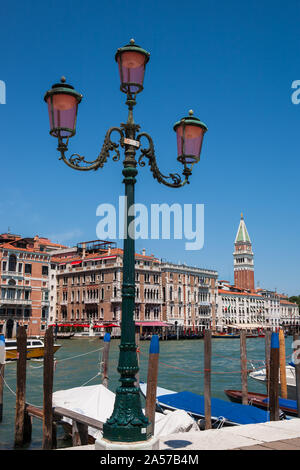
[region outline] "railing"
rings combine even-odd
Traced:
[[[19,299],[1,299],[0,302],[1,305],[9,304],[10,305],[31,305],[32,301],[31,300]]]

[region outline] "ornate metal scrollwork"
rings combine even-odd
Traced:
[[[148,140],[149,146],[148,148],[140,148],[141,155],[138,161],[139,165],[143,167],[145,166],[145,161],[143,161],[144,157],[148,158],[148,162],[151,171],[154,177],[158,182],[170,187],[175,187],[173,188],[181,187],[187,183],[189,183],[188,179],[191,172],[185,170],[183,173],[185,177],[183,181],[181,176],[177,173],[171,173],[167,176],[162,174],[159,169],[157,165],[154,147],[153,141],[150,135],[144,132],[137,135],[137,141],[141,142],[140,141],[143,136]],[[166,181],[171,180],[172,182]]]
[[[93,161],[89,161],[85,160],[85,157],[75,153],[68,158],[65,155],[65,153],[68,149],[67,143],[64,143],[60,137],[59,140],[58,150],[60,151],[61,155],[60,159],[61,159],[69,166],[74,169],[82,171],[96,170],[103,167],[108,158],[111,151],[114,151],[115,153],[112,158],[114,162],[120,160],[120,154],[119,145],[124,148],[124,135],[122,129],[116,127],[112,127],[107,131],[102,148],[97,158]],[[111,134],[115,131],[120,134],[120,140],[119,144],[111,140]]]

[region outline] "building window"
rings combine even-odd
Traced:
[[[14,272],[16,271],[17,259],[15,255],[10,255],[9,258],[9,265],[8,269],[10,272]]]
[[[48,266],[42,266],[42,275],[48,275]]]
[[[32,270],[32,265],[30,264],[25,264],[25,274],[31,274]]]

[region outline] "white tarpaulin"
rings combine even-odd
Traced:
[[[92,418],[104,422],[112,415],[115,398],[115,394],[101,384],[99,385],[79,387],[58,391],[53,393],[53,406],[62,407]],[[155,436],[165,436],[177,432],[194,431],[199,431],[198,425],[193,418],[188,415],[185,411],[181,410],[166,412],[166,414],[158,413],[155,414]],[[95,429],[88,427],[89,434],[95,438],[100,437],[101,432]],[[71,423],[71,420],[64,418],[66,422]]]

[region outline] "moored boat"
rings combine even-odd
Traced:
[[[211,418],[213,428],[219,428],[223,426],[235,426],[240,425],[266,422],[270,420],[270,416],[269,412],[255,407],[230,402],[216,398],[211,398]],[[157,387],[156,396],[158,409],[165,410],[184,410],[200,423],[205,417],[205,410],[204,397],[200,395],[187,391],[177,392],[159,387]],[[140,389],[145,398],[147,389],[147,384],[140,382]]]
[[[240,336],[239,334],[229,333],[224,333],[220,332],[218,333],[214,333],[212,334],[212,338],[216,339],[217,338],[226,339],[239,338]]]
[[[296,384],[295,369],[294,365],[291,363],[288,365],[286,365],[286,377],[287,385],[288,399],[295,400],[296,398]],[[249,373],[249,377],[259,382],[267,383],[266,382],[266,370],[267,369],[263,368],[261,369],[253,370],[253,372]],[[279,385],[280,383],[280,377],[279,379]]]
[[[27,341],[27,359],[31,359],[35,358],[35,359],[44,357],[44,342],[40,339],[32,339],[28,338]],[[5,339],[6,361],[15,360],[17,359],[17,341],[14,339]],[[58,344],[54,344],[54,352],[55,352],[62,346]]]
[[[268,395],[259,393],[252,392],[248,392],[248,403],[259,408],[267,410],[269,407],[269,399]],[[291,416],[297,416],[297,402],[294,400],[279,398],[279,407],[286,415]],[[227,389],[229,390],[224,390],[225,393],[232,402],[237,403],[242,403],[242,391],[238,390],[233,390]]]

